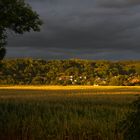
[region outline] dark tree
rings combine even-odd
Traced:
[[[18,34],[22,34],[25,32],[36,31],[40,31],[40,26],[42,25],[42,21],[40,19],[38,14],[34,11],[32,9],[24,0],[0,0],[0,59],[3,59],[4,55],[5,55],[6,51],[4,47],[6,45],[7,33],[8,30],[11,30]]]

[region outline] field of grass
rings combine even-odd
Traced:
[[[2,86],[1,84],[0,89],[1,90],[5,91],[10,90],[14,90],[18,91],[16,90],[24,91],[28,90],[33,91],[44,91],[49,92],[53,93],[51,92],[59,93],[57,92],[62,93],[62,92],[69,93],[67,92],[74,93],[95,93],[95,94],[99,92],[100,94],[102,93],[109,94],[113,93],[114,94],[122,94],[120,93],[127,94],[140,94],[140,86],[29,86],[31,85],[27,86],[23,85],[19,86]]]
[[[101,88],[97,87],[88,88],[82,87],[75,88],[65,87],[64,86],[62,90],[52,86],[54,88],[48,89],[38,89],[38,90],[30,88],[7,88],[5,87],[0,89],[0,140],[123,140],[122,135],[117,133],[117,129],[116,125],[120,120],[124,119],[127,113],[133,111],[130,105],[138,96],[140,89],[139,87],[124,88],[124,87]]]

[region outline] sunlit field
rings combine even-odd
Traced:
[[[35,86],[26,86],[22,85],[20,86],[0,86],[0,90],[12,89],[17,90],[44,90],[48,91],[49,90],[56,91],[54,90],[58,91],[58,90],[62,91],[77,90],[82,91],[80,92],[85,91],[83,92],[88,91],[90,90],[91,92],[98,91],[112,91],[116,92],[114,91],[118,92],[122,91],[131,92],[131,91],[136,92],[140,92],[140,86],[39,86],[41,85]]]
[[[39,87],[31,86],[16,86],[14,87],[1,87],[0,92],[0,140],[64,140],[123,140],[123,134],[118,133],[117,129],[118,123],[125,118],[128,112],[134,111],[131,107],[131,103],[139,96],[140,91],[140,87],[104,87],[82,86],[37,86]]]

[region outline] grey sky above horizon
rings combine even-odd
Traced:
[[[40,58],[47,59],[67,59],[71,58],[92,59],[106,59],[110,60],[131,59],[140,59],[140,38],[140,0],[26,0],[32,7],[40,16],[44,23],[42,27],[41,32],[37,33],[32,32],[30,33],[26,33],[23,35],[16,35],[13,33],[9,34],[7,50],[7,58],[26,57]]]

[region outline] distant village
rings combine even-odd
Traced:
[[[102,85],[102,86],[104,85],[108,85],[107,79],[98,77],[94,78],[94,80],[87,80],[87,76],[80,76],[75,78],[75,77],[71,75],[72,76],[60,76],[59,79],[60,83],[65,83],[69,85],[82,85],[80,84],[85,83],[87,85],[99,86]],[[130,77],[125,81],[123,85],[140,85],[140,76],[134,76]],[[116,79],[119,77],[115,76],[111,78]]]

